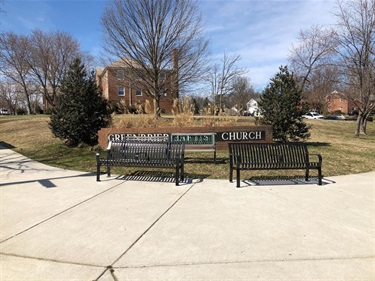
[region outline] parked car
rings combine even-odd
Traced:
[[[359,116],[356,115],[352,116],[344,120],[351,121],[355,121],[359,118],[357,117]],[[370,115],[367,119],[367,121],[372,122],[373,122],[373,117],[371,116]]]
[[[345,116],[341,115],[330,115],[332,116],[328,116],[323,119],[327,120],[345,120]]]
[[[1,109],[0,110],[0,114],[3,115],[10,115],[10,113],[11,115],[10,110],[3,108]]]
[[[304,115],[302,115],[302,118],[311,119],[324,119],[324,116],[316,112],[309,112]]]
[[[349,111],[348,114],[348,115],[352,116],[353,115],[358,115],[359,114],[358,110],[351,110],[353,111]]]

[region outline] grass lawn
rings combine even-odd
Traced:
[[[0,116],[0,144],[9,147],[26,156],[45,164],[66,169],[91,172],[96,172],[95,148],[90,147],[74,148],[65,147],[61,140],[54,138],[48,127],[49,116],[43,115],[35,115],[33,116]],[[319,120],[305,120],[311,127],[311,138],[307,141],[310,153],[320,153],[323,157],[323,176],[330,176],[375,171],[375,122],[368,122],[367,135],[363,135],[359,138],[354,138],[355,122],[351,121]],[[224,150],[217,153],[219,164],[213,164],[213,153],[186,152],[186,163],[185,170],[188,175],[216,179],[228,179],[228,151]],[[225,122],[235,123],[242,126],[248,124],[254,126],[254,120],[250,117],[240,117],[233,120],[221,120]],[[279,171],[248,171],[249,176],[275,175]],[[158,121],[163,126],[171,125],[174,121],[169,117],[165,117]],[[298,175],[303,176],[303,171],[280,171],[280,175]],[[132,172],[127,168],[114,168],[113,174],[122,174]],[[131,118],[136,119],[143,118],[136,115],[124,115],[121,119]],[[197,122],[202,122],[202,118],[198,118]],[[214,122],[205,120],[206,124]],[[159,126],[154,122],[151,126]]]

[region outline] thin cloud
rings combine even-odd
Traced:
[[[247,74],[256,88],[261,90],[278,71],[279,65],[286,65],[290,47],[292,43],[296,43],[299,31],[317,24],[331,24],[335,21],[332,13],[335,8],[336,0],[208,0],[198,0],[201,9],[204,26],[204,30],[211,43],[211,50],[214,58],[222,58],[224,51],[228,54],[237,54],[241,56],[240,67],[249,70]],[[36,1],[32,0],[15,1],[5,1],[3,9],[7,12],[0,19],[2,31],[12,31],[18,34],[29,34],[32,29],[39,28],[47,31],[56,30],[67,32],[80,42],[83,49],[94,55],[100,54],[101,45],[100,34],[100,18],[105,4],[105,0],[81,0],[77,1],[69,0],[40,0]]]
[[[250,0],[246,1],[231,1],[207,0],[201,2],[203,14],[209,27],[206,31],[210,39],[215,56],[220,58],[224,51],[239,54],[242,58],[239,64],[243,68],[248,70],[248,75],[255,87],[259,89],[263,88],[268,84],[270,79],[278,72],[279,66],[286,65],[290,47],[292,43],[296,42],[300,30],[305,29],[315,24],[331,24],[333,20],[332,12],[335,4],[335,0],[329,1],[308,0],[292,1],[277,0],[269,1],[254,1]],[[216,29],[212,28],[214,26],[221,27]]]

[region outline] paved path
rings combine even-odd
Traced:
[[[242,182],[242,188],[236,189],[234,184],[224,180],[189,181],[178,187],[169,182],[136,181],[102,177],[102,182],[97,183],[93,174],[58,169],[40,164],[3,147],[0,151],[0,255],[1,261],[0,280],[111,280],[360,280],[375,280],[375,172],[354,175],[325,178],[323,186],[286,182],[281,185]]]

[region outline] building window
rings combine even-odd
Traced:
[[[138,89],[136,89],[136,96],[140,97],[141,95],[142,97],[142,90]]]
[[[340,102],[343,102],[343,100],[344,99],[340,98]]]
[[[123,74],[125,74],[123,69],[119,69],[118,71],[117,69],[117,79],[122,80],[123,80],[125,75]]]
[[[125,92],[124,87],[120,86],[122,87],[118,87],[118,96],[125,96]]]

